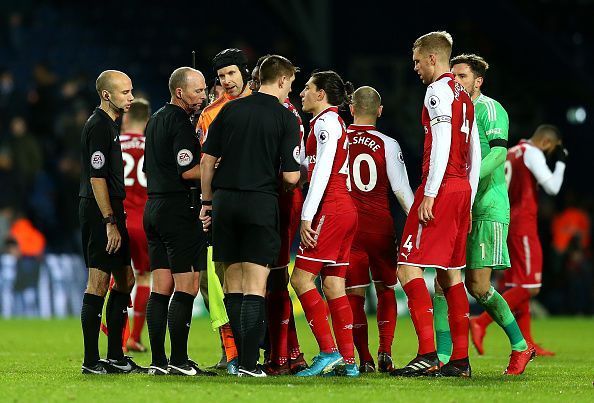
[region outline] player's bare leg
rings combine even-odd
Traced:
[[[398,266],[398,278],[408,298],[408,306],[418,339],[418,348],[417,355],[409,364],[402,368],[394,369],[390,374],[393,376],[414,376],[435,375],[439,370],[438,361],[435,347],[433,321],[433,310],[431,298],[423,278],[423,269],[416,266],[402,264]]]
[[[467,377],[471,377],[471,369],[468,357],[469,308],[468,300],[462,279],[460,270],[444,270],[436,269],[437,281],[444,293],[448,307],[448,318],[452,339],[452,354],[449,362],[440,368],[440,374],[444,376]]]

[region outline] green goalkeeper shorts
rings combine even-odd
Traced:
[[[507,246],[508,224],[491,221],[472,221],[472,229],[467,240],[467,269],[480,269],[488,267],[495,270],[501,270],[510,267],[510,260]]]

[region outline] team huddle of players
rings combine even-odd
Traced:
[[[368,325],[364,308],[366,288],[373,282],[377,296],[377,322],[379,333],[377,370],[395,376],[436,375],[470,377],[468,333],[481,355],[486,326],[493,320],[502,327],[510,341],[512,353],[505,374],[520,375],[535,355],[552,355],[532,341],[530,330],[529,299],[540,289],[542,258],[536,226],[538,184],[549,194],[557,194],[562,183],[566,154],[556,127],[542,124],[531,138],[508,150],[508,115],[500,104],[480,92],[488,65],[480,56],[464,54],[451,59],[452,39],[447,32],[432,32],[417,39],[413,46],[414,69],[427,87],[421,117],[424,133],[422,182],[413,195],[399,142],[375,129],[382,112],[381,96],[374,88],[363,86],[354,91],[335,72],[314,72],[300,95],[303,112],[313,114],[306,136],[299,114],[287,99],[285,106],[294,112],[301,126],[302,147],[297,157],[307,171],[308,192],[299,188],[279,195],[282,246],[277,266],[271,269],[267,297],[268,355],[260,376],[295,374],[299,376],[329,375],[357,376],[363,372],[375,372],[376,365],[368,347]],[[121,138],[127,194],[126,205],[133,263],[137,271],[148,272],[147,252],[141,218],[146,195],[146,180],[142,174],[143,136],[127,130],[135,119],[133,112],[126,117]],[[196,128],[202,140],[208,135],[208,127],[225,103],[258,90],[259,61],[247,83],[245,58],[238,49],[229,49],[229,55],[241,56],[239,62],[215,69],[224,92],[202,112]],[[408,305],[419,343],[417,354],[404,368],[394,368],[391,355],[397,316],[394,288],[399,280],[408,298]],[[299,346],[288,288],[290,247],[298,228],[302,239],[290,279],[321,352],[307,365]],[[139,288],[136,295],[134,324],[128,349],[144,351],[140,338],[148,288]],[[229,325],[220,330],[224,347],[222,364],[231,373],[237,373],[237,351]],[[408,216],[398,249],[390,206],[390,191]],[[512,267],[505,271],[505,285],[510,288],[501,296],[491,285],[491,271]],[[424,268],[436,268],[436,293],[432,301],[423,276]],[[479,317],[470,319],[466,289],[486,311]],[[347,128],[338,111],[347,104],[354,120]],[[313,280],[320,275],[325,302]],[[555,171],[548,169],[546,157],[555,158]],[[466,268],[465,285],[460,274]],[[361,361],[356,365],[355,347]],[[328,312],[332,318],[332,331],[328,319]]]

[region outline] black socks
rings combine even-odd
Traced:
[[[96,295],[85,293],[83,297],[83,303],[81,313],[81,323],[83,332],[84,350],[84,360],[83,365],[87,366],[91,366],[97,363],[100,358],[99,354],[98,341],[101,322],[101,315],[104,302],[104,298]]]
[[[165,351],[165,340],[167,325],[167,318],[170,296],[152,292],[147,303],[146,318],[149,335],[152,358],[152,365],[163,366],[167,366],[167,357]]]
[[[244,295],[241,310],[241,349],[239,357],[241,367],[248,370],[255,370],[259,355],[259,349],[260,343],[264,329],[265,311],[265,298],[257,295]]]
[[[171,345],[171,355],[170,360],[171,364],[176,365],[185,364],[188,360],[187,348],[188,338],[192,316],[193,303],[195,298],[193,295],[184,292],[176,291],[173,295],[167,316]]]

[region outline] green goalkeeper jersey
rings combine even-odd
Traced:
[[[501,164],[489,175],[480,180],[472,211],[473,221],[480,220],[494,221],[500,223],[509,224],[510,218],[510,208],[504,169],[504,164]],[[496,139],[508,140],[509,121],[507,113],[500,103],[482,94],[473,101],[475,108],[475,117],[480,139],[481,151],[481,156],[483,160],[491,149],[489,142]]]

